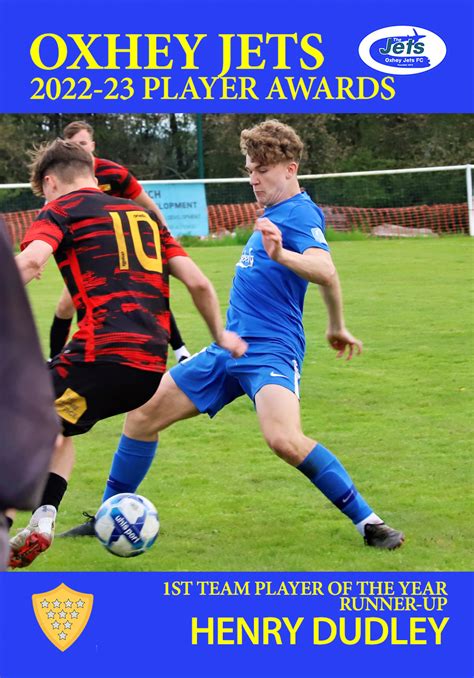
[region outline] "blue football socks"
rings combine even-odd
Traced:
[[[148,442],[140,441],[130,438],[123,434],[120,439],[118,447],[113,459],[109,476],[103,496],[103,501],[117,494],[127,492],[134,493],[144,478],[151,465],[157,449],[158,442]]]
[[[318,443],[297,468],[338,508],[357,525],[373,514],[372,510],[358,492],[345,468],[333,454],[322,445]]]

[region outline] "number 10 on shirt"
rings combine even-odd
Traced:
[[[153,271],[161,273],[163,271],[161,251],[159,227],[150,215],[143,211],[137,210],[138,211],[116,212],[110,212],[117,242],[120,270],[129,270],[129,261],[127,245],[122,220],[122,218],[126,218],[129,226],[133,244],[134,251],[139,262],[144,269],[148,271]],[[156,253],[156,257],[150,257],[145,251],[139,224],[140,222],[148,225],[151,229]]]

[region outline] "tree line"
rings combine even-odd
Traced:
[[[301,173],[323,173],[472,163],[474,155],[474,115],[372,115],[327,114],[322,115],[279,115],[275,117],[293,126],[305,142],[306,152],[301,168]],[[128,115],[111,114],[71,115],[57,114],[1,115],[0,120],[0,184],[28,181],[28,150],[39,143],[59,136],[65,125],[77,118],[87,120],[96,130],[97,154],[125,165],[140,179],[198,178],[198,141],[196,114],[156,114]],[[243,161],[239,147],[240,130],[271,116],[259,115],[230,114],[214,115],[201,115],[204,176],[209,177],[234,177],[242,175]]]

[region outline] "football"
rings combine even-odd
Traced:
[[[156,508],[149,500],[139,495],[127,493],[123,493],[114,496],[105,501],[96,513],[95,520],[95,532],[98,539],[106,549],[115,555],[122,557],[131,557],[140,555],[149,549],[155,541],[159,532],[159,520]]]

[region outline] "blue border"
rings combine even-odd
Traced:
[[[4,678],[104,677],[109,676],[215,677],[230,676],[252,678],[283,676],[319,677],[402,678],[469,678],[472,674],[472,573],[189,573],[175,573],[51,573],[22,575],[0,574],[1,615],[0,620],[0,675]],[[32,609],[31,595],[54,589],[63,582],[75,591],[94,594],[93,610],[88,625],[74,645],[63,653],[52,645],[39,628]],[[341,611],[341,597],[338,593],[345,582],[352,587],[349,596],[356,595],[360,604],[358,581],[373,582],[385,600],[396,597],[404,607],[410,599],[416,611]],[[313,624],[314,617],[331,619],[339,630],[333,642],[325,644],[314,643]],[[226,629],[219,644],[204,633],[199,634],[197,645],[192,642],[192,617],[201,629],[209,623]],[[291,636],[282,620],[279,645],[271,634],[266,645],[262,632],[266,624],[271,628],[285,617],[293,627],[302,618],[291,645]],[[245,632],[239,646],[235,630],[242,617],[252,627],[255,616],[260,630],[259,644],[254,644]],[[242,590],[247,582],[249,595],[208,595],[212,588],[198,581],[214,581],[214,593],[225,591],[224,582],[233,591],[237,580]],[[300,595],[276,595],[283,583],[291,594],[290,582],[313,582],[306,592],[318,595],[301,595],[302,585],[297,589]],[[385,625],[389,630],[386,640],[379,644],[368,644],[364,625],[372,617],[373,639],[378,639]],[[345,619],[348,640],[354,639],[356,624],[361,624],[360,639],[354,644],[343,644],[339,631],[341,618]],[[174,581],[181,582],[179,595],[165,595],[166,586],[170,592]],[[329,621],[321,623],[321,640],[328,639]],[[403,597],[401,582],[416,582],[414,589],[410,584]],[[263,582],[260,595],[255,595],[256,582]],[[387,581],[393,586],[393,594],[386,595]],[[425,610],[437,605],[441,599],[441,609]],[[440,629],[437,644],[434,627]],[[448,595],[435,595],[438,590]],[[187,590],[182,581],[189,581]]]
[[[393,113],[472,113],[474,109],[473,48],[473,3],[469,0],[417,0],[404,4],[375,0],[356,3],[345,0],[302,1],[262,0],[258,3],[245,0],[223,6],[219,0],[167,0],[116,0],[112,5],[84,0],[34,2],[30,0],[0,0],[0,111],[4,113],[76,112],[142,113],[146,112]],[[78,676],[256,676],[384,677],[399,676],[466,678],[473,675],[471,646],[473,634],[472,573],[451,573],[95,573],[0,574],[0,678]],[[216,59],[220,46],[219,33],[320,33],[324,63],[313,75],[326,78],[331,89],[339,77],[381,79],[385,75],[372,70],[361,61],[356,50],[362,38],[378,28],[395,25],[416,25],[435,32],[447,45],[447,56],[439,66],[420,75],[396,76],[396,95],[391,100],[369,99],[267,100],[262,94],[275,76],[275,53],[266,50],[267,68],[244,75],[258,77],[259,99],[144,100],[137,95],[128,100],[107,100],[99,94],[90,100],[32,100],[32,78],[46,75],[33,65],[29,53],[32,40],[41,33],[171,33],[206,33],[206,50],[200,55],[198,76],[216,76]],[[450,594],[443,612],[400,612],[392,616],[400,622],[400,634],[405,634],[414,616],[449,617],[440,646],[435,644],[432,633],[427,644],[344,645],[339,642],[315,647],[307,621],[315,616],[340,617],[336,597],[278,596],[197,596],[162,596],[166,580],[268,580],[276,585],[283,580],[355,581],[363,576],[371,581],[414,579],[423,582],[445,580]],[[296,645],[192,645],[190,639],[191,617],[305,617]],[[31,606],[31,594],[51,590],[62,582],[79,591],[95,594],[94,606],[90,621],[79,640],[64,654],[51,645],[37,625]],[[91,77],[94,89],[102,88],[105,77],[143,77],[143,71],[87,71],[81,68],[73,73],[75,78]],[[183,71],[184,59],[173,46],[172,84],[179,92],[189,74]],[[291,49],[288,54],[289,72],[294,78],[309,76],[300,64],[301,52]],[[240,78],[235,50],[229,76]],[[72,76],[64,67],[53,74],[60,79]],[[374,613],[386,619],[388,613]],[[96,58],[105,58],[100,49]]]
[[[20,6],[17,0],[1,0],[2,23],[0,27],[0,111],[21,113],[32,112],[257,112],[328,113],[396,112],[411,113],[472,112],[474,108],[473,48],[472,31],[474,6],[471,0],[416,0],[404,4],[375,0],[354,3],[348,0],[295,0],[290,5],[282,0],[254,2],[241,0],[222,12],[218,0],[180,0],[173,2],[138,0],[132,4],[127,0],[115,0],[113,4],[71,0],[65,12],[63,3],[56,0],[41,3],[23,0]],[[358,55],[358,45],[366,35],[380,28],[399,25],[416,26],[436,33],[447,45],[447,55],[440,65],[423,73],[407,76],[388,76],[367,66]],[[83,57],[77,70],[68,69],[80,54],[71,34],[100,35],[91,43],[90,54],[99,66],[110,65],[104,34],[119,34],[117,45],[124,48],[125,34],[138,34],[138,69],[125,69],[129,58],[123,54],[117,57],[118,70],[91,70]],[[249,63],[255,67],[266,61],[263,69],[240,69],[240,40],[232,38],[232,62],[226,77],[235,78],[235,92],[229,80],[228,100],[224,100],[220,79],[212,92],[218,96],[208,99],[198,77],[216,77],[221,70],[222,39],[219,34],[262,34],[262,40],[252,37],[250,45],[261,49],[260,54],[250,54]],[[63,67],[53,70],[43,70],[35,66],[30,56],[30,49],[35,39],[44,34],[58,35],[66,54]],[[308,100],[300,93],[293,99],[287,85],[283,88],[288,99],[267,98],[276,75],[284,81],[286,77],[317,78]],[[185,55],[176,37],[177,33],[206,35],[194,53],[196,70],[187,70]],[[172,69],[148,69],[148,34],[170,34],[171,40],[157,39],[157,48],[169,50],[157,56],[157,65],[164,66],[172,60]],[[267,34],[297,34],[297,44],[288,38],[285,61],[288,70],[279,69],[276,38],[266,40]],[[321,39],[309,38],[309,44],[320,49],[324,61],[317,69],[307,70],[301,65],[315,66],[315,59],[304,51],[300,40],[307,34],[321,35]],[[31,82],[34,77],[57,78],[61,85],[53,84],[50,98],[34,100],[30,97],[41,86]],[[52,66],[57,60],[56,38],[43,38],[39,52],[44,63]],[[364,100],[359,97],[358,78],[372,78],[380,91],[376,97]],[[125,83],[115,89],[118,99],[104,99],[114,85],[105,81],[111,77],[132,79],[134,95],[130,97]],[[242,76],[256,79],[255,93],[258,98],[240,98]],[[160,86],[149,100],[143,99],[145,77],[159,78]],[[78,83],[80,78],[90,78],[89,100],[63,99],[71,84],[71,96],[79,95],[87,85]],[[385,101],[380,97],[384,77],[393,77],[394,96]],[[337,78],[353,79],[352,95],[342,92],[338,98]],[[326,78],[332,98],[313,96],[322,77]],[[184,92],[186,79],[193,78],[198,97],[194,99],[192,91]],[[168,96],[180,95],[178,99],[161,99],[168,78]],[[74,86],[64,78],[75,78]],[[39,96],[48,89],[44,85]]]

